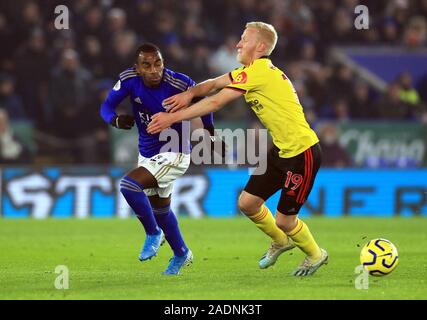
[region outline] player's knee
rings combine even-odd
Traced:
[[[284,221],[280,220],[278,220],[277,217],[275,223],[278,228],[282,230],[284,230],[282,229],[286,226],[285,225]]]
[[[144,187],[139,183],[136,181],[132,179],[127,176],[124,176],[120,181],[120,192],[126,197],[127,194],[137,192],[143,192]]]
[[[162,208],[169,207],[170,209],[171,200],[171,196],[170,196],[166,198],[162,198],[157,195],[153,195],[155,196],[149,196],[149,200],[151,205],[154,211],[154,208]]]
[[[278,213],[276,213],[276,223],[277,227],[287,233],[288,232],[292,231],[295,227],[297,223],[298,217],[297,219],[297,215],[285,215]]]
[[[257,204],[252,201],[249,200],[242,196],[240,196],[238,202],[238,206],[240,211],[246,215],[251,215],[259,211],[259,207],[261,206],[257,206]]]
[[[276,219],[276,225],[277,227],[285,232],[288,232],[289,228],[289,223],[287,221],[281,220],[277,221]]]
[[[240,196],[238,200],[238,207],[241,212],[245,214],[247,214],[248,206],[247,202],[243,199],[242,200],[242,196]]]

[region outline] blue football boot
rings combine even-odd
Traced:
[[[153,235],[146,235],[146,239],[145,240],[144,245],[140,253],[139,258],[140,261],[144,261],[150,259],[155,256],[156,256],[160,246],[165,242],[165,237],[163,231],[161,230],[159,234]]]
[[[193,255],[190,249],[188,249],[187,253],[183,256],[182,257],[174,255],[170,260],[169,264],[167,268],[162,274],[167,275],[178,275],[180,270],[183,266],[188,266],[192,263],[193,259]]]

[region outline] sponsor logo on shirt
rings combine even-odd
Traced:
[[[232,83],[233,84],[243,84],[247,82],[247,75],[243,70],[242,72],[238,74]]]

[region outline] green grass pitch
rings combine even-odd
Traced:
[[[0,220],[0,299],[147,299],[151,300],[188,299],[214,300],[219,299],[270,299],[274,300],[293,299],[427,299],[427,218],[313,218],[305,219],[321,246],[329,250],[330,262],[313,276],[306,278],[296,278],[288,274],[303,260],[303,254],[297,249],[282,255],[274,267],[264,270],[258,269],[257,261],[269,245],[269,240],[247,218],[239,217],[232,219],[198,219],[180,218],[180,224],[186,241],[194,253],[195,259],[192,266],[184,269],[179,276],[162,276],[161,272],[165,269],[172,253],[168,245],[161,247],[158,256],[150,261],[142,263],[136,259],[144,239],[144,232],[137,219],[39,220]],[[400,258],[398,268],[391,274],[383,278],[369,277],[369,290],[355,290],[355,268],[359,263],[359,254],[361,247],[368,239],[382,237],[392,241],[398,248]],[[55,278],[59,275],[54,272],[56,265],[67,265],[70,273],[68,290],[57,290],[54,286]]]

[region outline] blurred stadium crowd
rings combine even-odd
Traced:
[[[410,73],[403,72],[384,92],[377,92],[365,81],[357,77],[349,67],[335,63],[329,59],[329,49],[334,46],[349,45],[377,46],[381,45],[405,47],[409,49],[427,47],[427,0],[374,0],[368,1],[346,0],[339,1],[269,0],[188,0],[184,1],[164,0],[86,0],[64,1],[49,0],[29,1],[16,0],[0,2],[0,36],[2,47],[0,55],[0,163],[109,163],[111,159],[111,132],[99,117],[99,107],[109,89],[113,86],[119,73],[133,64],[135,48],[144,41],[154,42],[162,49],[167,67],[187,74],[197,81],[228,72],[238,66],[235,57],[235,47],[246,22],[260,20],[274,24],[279,34],[279,42],[272,56],[273,62],[284,71],[293,82],[310,123],[327,119],[341,121],[368,119],[427,121],[425,104],[427,100],[427,83],[414,86]],[[250,127],[254,119],[249,109],[238,103],[222,110],[216,115],[215,120],[245,120]],[[27,122],[31,125],[35,146],[33,151],[12,134],[9,123]],[[354,8],[359,2],[369,7],[371,28],[359,32],[354,27]],[[54,26],[54,7],[65,4],[70,10],[70,30],[56,30]]]

